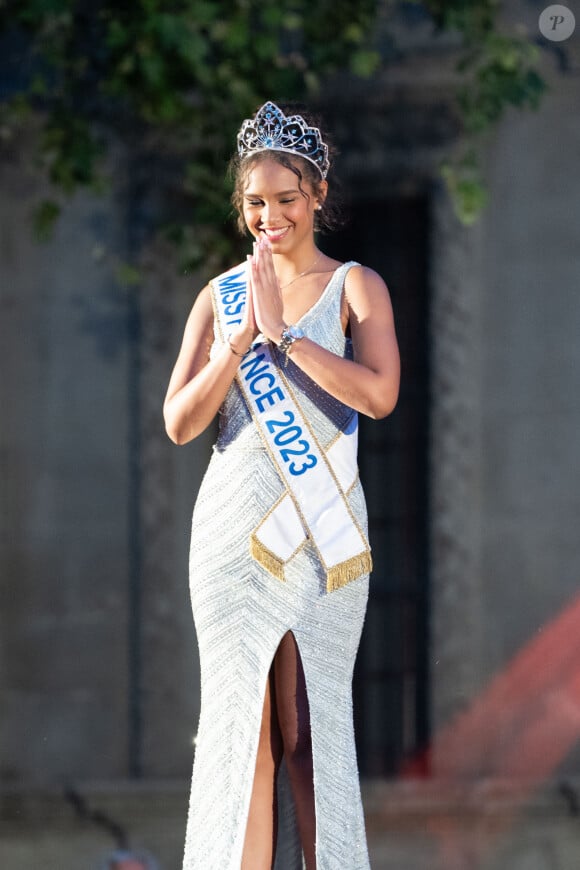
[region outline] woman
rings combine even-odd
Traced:
[[[215,279],[196,297],[164,404],[167,433],[175,443],[184,444],[202,433],[219,412],[219,436],[194,509],[190,566],[192,603],[200,651],[202,697],[183,870],[292,870],[306,866],[307,870],[362,869],[369,868],[352,724],[351,681],[367,601],[370,560],[366,531],[366,509],[356,467],[357,411],[378,420],[393,411],[398,395],[399,361],[391,304],[386,286],[377,274],[353,262],[341,263],[323,254],[316,246],[314,231],[326,222],[329,152],[319,130],[299,115],[286,116],[274,103],[267,103],[239,130],[233,202],[255,242],[246,262]]]

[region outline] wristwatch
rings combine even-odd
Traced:
[[[280,341],[277,348],[288,356],[291,351],[292,346],[295,342],[300,340],[305,337],[305,333],[299,326],[293,325],[288,325],[282,332]]]

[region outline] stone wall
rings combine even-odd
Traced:
[[[512,115],[501,126],[489,151],[487,167],[492,199],[485,220],[485,258],[483,264],[482,320],[483,476],[483,616],[486,669],[489,673],[502,665],[578,594],[580,571],[580,361],[580,250],[577,231],[580,202],[578,87],[580,49],[575,73],[557,76],[551,63],[550,91],[539,114]]]
[[[481,604],[482,674],[485,678],[512,667],[515,658],[531,657],[543,638],[553,641],[536,673],[529,673],[529,682],[539,686],[523,715],[524,728],[544,722],[546,749],[568,715],[561,708],[577,704],[572,686],[577,679],[578,653],[574,646],[580,625],[564,634],[557,619],[577,606],[580,571],[580,360],[580,320],[578,218],[580,204],[578,84],[580,69],[580,40],[576,32],[569,45],[569,72],[558,71],[555,56],[545,57],[544,67],[550,90],[538,114],[511,112],[495,135],[488,152],[490,203],[483,222],[484,248],[481,277],[481,551]],[[495,719],[495,751],[514,738],[509,709]],[[579,759],[563,744],[559,769],[579,773]],[[488,745],[482,771],[488,775],[494,773],[494,755]],[[526,686],[515,686],[513,704]],[[546,721],[546,708],[554,712]]]
[[[46,193],[28,158],[28,144],[23,138],[0,163],[1,306],[0,329],[0,437],[2,536],[0,547],[2,584],[0,682],[2,693],[0,769],[4,781],[31,785],[106,777],[188,775],[199,700],[199,679],[187,583],[188,540],[192,506],[212,434],[180,450],[165,437],[161,409],[167,381],[197,284],[193,275],[179,280],[164,251],[147,249],[147,279],[137,288],[118,284],[117,269],[131,256],[130,224],[141,203],[131,201],[130,185],[119,183],[110,197],[77,196],[68,205],[51,241],[40,245],[33,240],[30,219],[34,204]],[[117,178],[130,176],[122,150],[114,151]]]
[[[128,676],[126,648],[128,547],[126,502],[128,435],[127,390],[127,344],[124,332],[125,300],[112,292],[111,271],[98,260],[98,244],[116,250],[123,231],[120,213],[113,200],[77,198],[58,228],[52,244],[36,245],[31,237],[30,210],[43,188],[24,159],[28,143],[19,141],[9,159],[0,164],[1,283],[0,356],[1,451],[2,471],[1,502],[3,530],[0,558],[2,577],[1,637],[2,647],[2,702],[0,764],[5,779],[35,784],[69,776],[113,775],[124,770],[126,757]]]

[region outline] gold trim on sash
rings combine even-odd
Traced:
[[[270,573],[280,581],[285,581],[284,567],[285,563],[262,543],[253,532],[250,537],[250,552],[253,558],[257,561]]]
[[[327,592],[335,591],[350,582],[357,579],[363,575],[372,571],[372,559],[370,550],[366,551],[326,570],[327,576]]]

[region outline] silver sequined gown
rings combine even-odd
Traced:
[[[352,673],[367,604],[368,575],[327,594],[325,577],[313,548],[308,542],[286,566],[286,581],[275,579],[249,555],[249,537],[261,518],[282,493],[282,483],[262,443],[236,384],[232,384],[221,411],[219,436],[194,509],[190,563],[191,596],[200,654],[201,676],[201,709],[196,746],[183,870],[239,870],[252,786],[264,693],[269,669],[280,640],[287,631],[294,632],[304,668],[311,718],[317,835],[317,870],[369,870],[353,732],[351,690]],[[286,370],[304,413],[324,447],[350,422],[353,411],[321,390],[289,360]],[[299,321],[307,336],[340,356],[349,352],[341,327],[340,311],[343,283],[351,262],[337,268],[320,299]],[[278,778],[279,824],[275,870],[301,870],[303,862],[287,775],[283,764]],[[355,516],[366,532],[367,521],[364,497],[358,479],[347,495]]]

